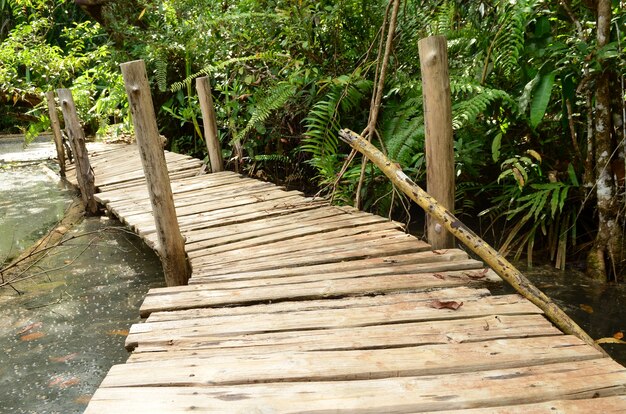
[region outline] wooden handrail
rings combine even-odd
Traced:
[[[344,129],[339,132],[340,138],[369,159],[403,192],[419,205],[426,213],[434,218],[460,241],[476,254],[502,278],[506,281],[520,294],[539,307],[552,322],[565,333],[574,335],[595,348],[607,356],[606,352],[575,322],[546,295],[533,284],[503,256],[465,225],[448,210],[442,206],[431,196],[410,179],[397,164],[388,159],[382,152],[358,134],[348,129]]]

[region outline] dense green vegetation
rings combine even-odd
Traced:
[[[336,139],[340,126],[360,131],[366,128],[392,1],[332,0],[248,0],[232,1],[172,0],[153,2],[142,0],[76,0],[82,10],[73,1],[0,0],[0,106],[0,130],[34,132],[46,126],[41,93],[62,86],[72,88],[88,131],[114,134],[131,128],[118,63],[144,58],[148,68],[162,132],[170,138],[171,149],[205,157],[199,108],[192,81],[199,74],[210,75],[225,157],[230,168],[260,177],[319,190],[340,202],[353,204],[362,163],[345,164],[349,149]],[[587,254],[590,274],[598,278],[621,279],[624,275],[624,155],[624,93],[626,10],[622,1],[505,1],[432,1],[402,0],[400,5],[380,114],[371,138],[418,182],[424,179],[424,128],[417,40],[436,33],[448,37],[457,173],[457,208],[463,215],[484,217],[497,228],[496,243],[504,250],[532,261],[533,251],[545,252],[557,267],[563,268],[567,256]],[[365,209],[398,217],[408,210],[404,199],[375,168],[366,167],[360,195]]]

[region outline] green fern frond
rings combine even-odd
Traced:
[[[254,161],[261,162],[280,162],[287,163],[291,162],[291,160],[288,156],[280,154],[258,154],[253,157]]]
[[[456,11],[454,2],[450,2],[446,1],[438,8],[434,16],[434,23],[431,27],[431,35],[445,35],[453,30],[454,22],[454,18]]]
[[[494,60],[495,68],[499,70],[507,77],[514,76],[519,70],[519,58],[523,51],[525,43],[525,29],[532,15],[531,10],[534,1],[525,1],[511,2],[502,0],[500,7],[504,7],[504,11],[499,14],[500,17],[496,37],[493,42],[493,49],[492,53]]]
[[[422,99],[416,95],[402,100],[398,103],[389,102],[385,108],[381,121],[380,133],[383,138],[388,157],[404,166],[408,166],[415,152],[423,141],[424,137]]]
[[[264,123],[274,111],[284,106],[289,99],[295,95],[297,88],[293,85],[287,82],[281,82],[257,103],[249,120],[245,128],[237,133],[230,142],[231,145],[242,140],[250,131],[258,125]]]
[[[488,88],[480,85],[465,82],[451,81],[451,92],[456,102],[452,107],[453,113],[453,130],[459,130],[465,126],[475,123],[478,116],[486,112],[489,107],[496,102],[500,102],[500,104],[514,108],[516,107],[516,103],[508,93],[499,89]]]
[[[155,66],[155,74],[158,88],[160,92],[165,92],[167,89],[167,60],[157,57],[154,62]]]
[[[341,116],[354,110],[360,106],[371,91],[372,82],[359,77],[355,79],[349,76],[343,76],[335,79],[328,83],[329,87],[325,96],[313,106],[305,120],[306,129],[305,140],[302,150],[312,155],[311,164],[319,170],[321,176],[334,176],[337,160],[339,142],[337,137],[339,129],[343,127]]]

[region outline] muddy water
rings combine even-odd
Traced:
[[[163,277],[159,259],[136,236],[127,232],[119,222],[105,218],[88,218],[67,236],[77,236],[70,242],[54,250],[32,270],[40,275],[0,289],[0,413],[82,413],[89,399],[113,364],[123,363],[128,355],[124,348],[125,337],[131,324],[138,321],[138,309],[149,287],[162,286]],[[0,259],[11,255],[45,232],[59,219],[71,197],[71,193],[59,187],[46,168],[35,164],[25,166],[0,162],[0,235],[1,243]]]

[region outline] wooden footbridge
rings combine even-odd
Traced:
[[[406,233],[394,222],[349,208],[337,207],[231,172],[201,173],[202,161],[172,153],[165,153],[178,216],[193,272],[188,286],[151,289],[139,311],[146,321],[132,326],[125,347],[133,351],[126,364],[113,366],[93,397],[85,413],[416,413],[420,412],[475,413],[622,413],[626,404],[626,369],[574,336],[565,335],[555,328],[535,305],[517,295],[491,296],[483,281],[498,277],[460,250],[432,251],[427,244]],[[138,148],[130,146],[93,152],[90,160],[96,177],[97,199],[153,247],[158,243]]]
[[[73,105],[70,91],[59,90],[68,133],[77,153],[76,168],[67,168],[67,179],[80,185],[88,210],[96,207],[89,195],[96,189],[95,200],[125,223],[160,254],[169,287],[150,290],[139,312],[147,320],[132,326],[125,345],[132,352],[126,364],[113,366],[89,403],[86,414],[135,413],[411,413],[440,412],[466,414],[485,413],[624,413],[626,405],[626,369],[611,359],[553,304],[519,275],[506,273],[507,260],[495,254],[482,256],[519,290],[532,293],[534,304],[518,295],[491,296],[486,281],[498,279],[494,272],[459,249],[432,250],[429,245],[404,232],[397,223],[350,208],[334,206],[270,184],[228,172],[204,173],[202,161],[161,150],[155,119],[151,102],[144,65],[131,62],[122,66],[139,146],[94,147],[87,161],[78,119],[70,110]],[[474,247],[484,243],[447,211],[440,221]],[[182,266],[175,272],[168,237],[178,239]],[[64,164],[53,99],[49,100],[60,162]],[[219,148],[208,146],[212,166],[221,166]],[[410,181],[400,170],[388,176],[401,187]],[[435,210],[437,202],[425,193],[417,200],[431,200],[427,210]],[[163,225],[164,211],[169,213],[175,232]],[[205,121],[211,118],[203,103],[205,131],[217,130]],[[569,336],[553,326],[546,316],[558,321]]]

